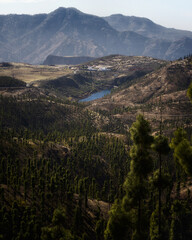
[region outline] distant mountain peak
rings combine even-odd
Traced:
[[[121,14],[114,14],[104,18],[112,27],[118,31],[122,32],[125,31],[134,31],[145,36],[146,37],[158,39],[162,39],[172,41],[178,40],[184,37],[184,36],[187,37],[192,38],[192,32],[188,31],[181,30],[175,29],[167,28],[155,23],[149,19],[144,17],[129,16],[125,16]]]
[[[192,32],[170,29],[164,27],[156,24],[146,18],[131,17],[120,14],[115,14],[109,17],[102,18],[97,16],[84,13],[75,8],[67,8],[61,7],[48,14],[32,15],[14,15],[10,17],[9,15],[0,15],[0,61],[9,61],[35,63],[42,63],[48,55],[61,56],[84,56],[99,57],[114,54],[119,54],[137,56],[147,56],[164,59],[176,59],[182,57],[188,53],[192,53],[192,47],[191,43],[192,37]],[[188,37],[189,41],[176,42],[184,37]]]
[[[58,14],[62,13],[66,13],[75,12],[80,14],[84,14],[84,13],[77,9],[73,7],[66,8],[64,7],[60,7],[58,8],[52,12],[50,13]]]

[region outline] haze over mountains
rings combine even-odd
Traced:
[[[129,17],[118,14],[103,18],[83,13],[76,9],[72,8],[60,8],[48,14],[28,15],[0,15],[0,61],[7,61],[26,62],[34,64],[42,63],[49,55],[64,56],[86,56],[97,57],[114,54],[149,56],[169,60],[173,60],[192,53],[192,32],[165,28],[152,22],[147,18]]]

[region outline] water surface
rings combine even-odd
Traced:
[[[95,100],[103,97],[108,94],[110,94],[111,90],[103,90],[92,94],[88,97],[80,100],[79,102],[86,102]]]

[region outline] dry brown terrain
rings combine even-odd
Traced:
[[[13,77],[17,79],[21,80],[27,83],[33,83],[37,81],[44,80],[54,79],[59,77],[65,75],[72,73],[74,71],[70,70],[67,66],[51,66],[37,65],[33,65],[21,63],[11,63],[12,66],[8,67],[2,67],[0,64],[0,76],[8,76]]]
[[[36,95],[47,95],[51,94],[61,96],[65,96],[69,99],[73,99],[77,100],[93,92],[103,89],[113,87],[111,94],[101,99],[84,104],[92,113],[92,117],[97,127],[104,125],[109,124],[111,116],[115,120],[120,120],[125,128],[129,128],[138,113],[144,114],[147,119],[159,126],[159,120],[162,119],[166,123],[166,128],[172,128],[177,125],[191,126],[192,106],[185,94],[192,79],[192,63],[187,59],[168,63],[168,62],[148,57],[132,57],[116,55],[112,55],[94,60],[88,63],[74,66],[36,66],[19,63],[11,63],[11,66],[7,67],[0,66],[0,76],[10,76],[24,81],[29,84],[33,84],[33,88],[11,89],[1,89],[1,93],[5,95]],[[110,117],[107,115],[103,116],[98,111],[107,111]],[[52,81],[52,85],[48,84]]]
[[[140,77],[157,69],[166,64],[167,64],[167,61],[155,59],[148,57],[133,57],[118,55],[113,55],[105,57],[99,58],[84,64],[67,66],[67,65],[50,66],[38,65],[32,65],[21,63],[10,63],[6,64],[0,63],[0,76],[7,76],[21,80],[28,84],[26,86],[40,87],[41,89],[46,89],[50,94],[57,95],[60,97],[64,96],[70,99],[77,100],[87,96],[94,92],[105,89],[115,88],[126,82],[130,82],[136,78]],[[17,94],[21,95],[27,91],[22,89],[20,91],[16,90],[11,93],[17,96]],[[8,93],[10,95],[10,88]]]
[[[148,74],[141,78],[139,78],[129,86],[124,85],[106,97],[91,102],[88,108],[94,111],[102,110],[107,111],[113,115],[113,117],[121,119],[124,124],[134,121],[137,114],[140,113],[144,114],[146,118],[154,122],[158,120],[162,117],[162,121],[173,121],[182,124],[186,123],[191,124],[192,109],[192,105],[186,95],[187,89],[192,79],[192,64],[187,60],[173,62],[153,72]]]

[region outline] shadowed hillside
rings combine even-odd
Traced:
[[[88,57],[84,56],[80,57],[64,57],[49,55],[45,60],[43,63],[45,65],[75,65],[83,63],[85,63],[94,59],[93,57]]]

